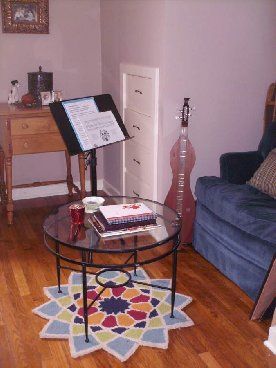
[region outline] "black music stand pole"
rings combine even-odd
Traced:
[[[96,168],[97,164],[96,151],[96,149],[92,149],[90,152],[90,172],[91,188],[92,196],[97,196],[97,172]]]

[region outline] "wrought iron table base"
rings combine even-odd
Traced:
[[[137,276],[137,266],[139,266],[138,259],[138,255],[136,250],[132,253],[125,262],[114,267],[107,267],[95,273],[87,271],[87,267],[92,268],[98,266],[92,263],[93,259],[93,251],[88,251],[88,264],[86,258],[86,251],[82,251],[82,262],[73,261],[73,263],[80,264],[81,266],[81,270],[66,266],[61,265],[60,258],[63,258],[65,261],[70,262],[70,260],[60,256],[59,252],[60,250],[60,246],[58,242],[56,242],[55,252],[56,256],[56,263],[58,287],[58,293],[63,293],[60,287],[61,277],[60,273],[61,269],[65,269],[82,273],[83,301],[84,318],[85,328],[85,342],[89,343],[88,330],[88,311],[99,298],[104,291],[108,288],[114,288],[126,285],[131,282],[138,284],[171,291],[171,313],[170,318],[174,318],[174,310],[176,289],[177,269],[177,259],[178,247],[180,243],[178,236],[174,241],[174,245],[171,252],[172,256],[172,279],[171,288],[159,285],[147,283],[146,282],[133,280],[130,273],[123,269],[133,257],[135,263],[128,266],[134,268],[134,276]],[[124,273],[128,276],[128,280],[122,284],[114,285],[109,285],[99,282],[99,277],[103,272],[112,271],[118,271]],[[87,302],[87,274],[95,275],[96,282],[104,288],[99,293],[96,298],[94,298],[88,306]],[[142,262],[142,264],[147,263],[152,263],[160,257],[157,258],[148,262]]]

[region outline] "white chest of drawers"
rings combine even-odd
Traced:
[[[158,151],[158,110],[159,88],[159,69],[141,66],[121,64],[120,76],[121,78],[121,110],[124,122],[129,133],[133,137],[131,140],[124,142],[122,150],[123,164],[122,181],[123,195],[136,196],[153,200],[157,200],[157,183]]]

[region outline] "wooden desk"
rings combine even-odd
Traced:
[[[26,108],[15,105],[9,105],[5,103],[0,103],[0,186],[1,202],[6,204],[8,224],[12,224],[13,220],[13,211],[12,188],[20,188],[34,186],[47,185],[57,183],[66,182],[67,184],[69,195],[73,195],[73,189],[80,194],[82,199],[85,195],[85,159],[84,154],[78,155],[80,176],[80,190],[73,182],[71,171],[71,160],[65,145],[50,111],[49,107],[33,108]],[[31,154],[49,152],[57,152],[60,151],[65,151],[67,171],[67,176],[66,180],[42,182],[12,186],[12,159],[14,155]]]

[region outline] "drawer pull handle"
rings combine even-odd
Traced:
[[[140,197],[140,195],[133,190],[133,193],[136,195],[134,196]]]
[[[133,125],[133,128],[135,128],[139,130],[140,130],[140,127],[136,125]]]
[[[140,161],[139,161],[134,158],[133,157],[133,161],[139,165],[141,165]]]
[[[27,123],[23,123],[22,125],[22,129],[27,129],[29,127]]]
[[[141,95],[143,94],[142,91],[141,91],[137,89],[136,88],[135,93],[137,93]]]
[[[28,148],[28,143],[26,142],[24,142],[23,146],[24,148]]]

